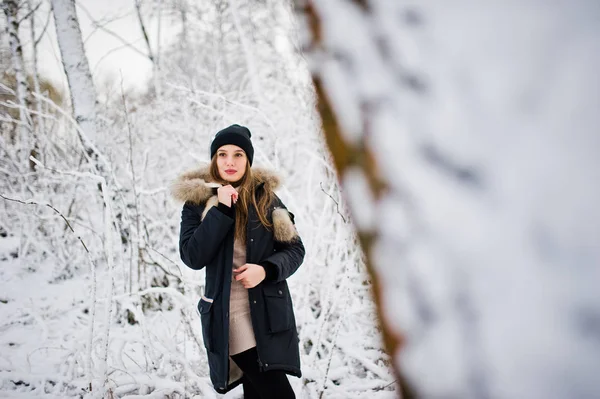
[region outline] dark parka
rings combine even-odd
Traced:
[[[225,393],[240,383],[241,372],[229,358],[229,305],[232,274],[235,214],[230,208],[218,203],[215,184],[210,182],[208,166],[184,174],[175,181],[172,191],[175,198],[185,203],[182,211],[179,247],[181,258],[186,265],[195,270],[206,269],[205,291],[198,304],[202,327],[203,339],[207,353],[211,380],[218,393]],[[264,266],[268,277],[255,287],[248,290],[252,324],[256,340],[260,370],[282,370],[297,377],[301,377],[297,331],[291,298],[286,279],[295,272],[303,261],[305,249],[293,223],[293,215],[289,212],[277,196],[269,208],[268,217],[274,225],[272,231],[261,225],[253,206],[248,210],[247,247],[247,262]],[[275,190],[279,184],[278,178],[269,172],[259,168],[252,169],[257,190]]]

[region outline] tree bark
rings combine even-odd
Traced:
[[[58,42],[64,69],[69,85],[71,100],[75,119],[85,134],[81,139],[85,149],[90,155],[94,153],[93,144],[97,141],[96,112],[97,97],[83,43],[74,0],[52,0],[52,5],[56,28]],[[90,144],[87,138],[91,140]]]
[[[34,92],[39,96],[41,93],[38,70],[38,61],[35,17],[36,13],[32,5],[32,0],[27,0],[27,3],[30,15],[29,17],[30,21],[30,27],[32,50],[32,78],[34,85]],[[44,119],[42,116],[42,109],[40,100],[36,100],[35,103],[37,114],[37,118],[32,118],[32,124],[36,119],[37,123],[32,128],[32,140],[30,154],[33,157],[37,159],[39,156],[39,150],[38,133],[44,134],[45,128]],[[35,170],[37,165],[30,158],[29,165],[31,170]]]
[[[17,99],[20,106],[19,111],[19,117],[21,124],[20,130],[21,138],[11,137],[13,144],[20,143],[25,144],[28,140],[28,136],[31,129],[28,112],[27,111],[31,105],[28,96],[29,88],[24,67],[22,48],[19,36],[19,22],[18,18],[19,4],[18,0],[3,0],[1,5],[7,19],[7,32],[9,36],[9,42],[11,53],[13,71],[15,75]]]
[[[143,19],[141,7],[141,0],[135,0],[135,4],[136,12],[140,26],[141,31],[147,48],[149,58],[153,64],[153,83],[155,94],[159,98],[162,92],[159,75],[159,56],[158,52],[160,48],[160,32],[162,1],[158,2],[159,11],[158,16],[157,48],[156,52],[153,51],[150,41],[148,31]]]

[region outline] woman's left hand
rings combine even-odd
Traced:
[[[238,268],[233,270],[237,275],[235,277],[236,281],[240,281],[245,289],[253,288],[266,278],[266,273],[263,267],[259,265],[250,263],[246,263],[246,264]]]

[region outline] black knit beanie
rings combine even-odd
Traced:
[[[251,166],[253,161],[254,149],[251,140],[251,133],[248,128],[237,124],[234,124],[224,129],[223,129],[216,134],[210,146],[210,157],[211,160],[219,148],[224,145],[232,144],[238,146],[245,152]]]

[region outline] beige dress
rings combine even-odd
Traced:
[[[229,319],[230,324],[229,335],[229,355],[235,355],[256,346],[255,338],[252,326],[248,295],[248,291],[240,282],[235,280],[235,273],[233,273],[231,285]],[[233,268],[235,269],[246,264],[246,244],[236,239],[234,245]]]

